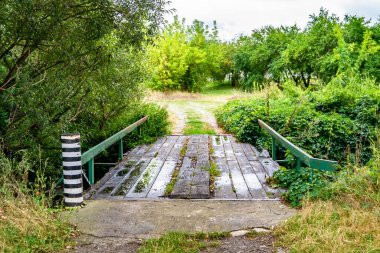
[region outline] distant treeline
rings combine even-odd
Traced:
[[[177,19],[171,24],[167,25],[160,35],[155,39],[155,45],[149,48],[150,60],[152,74],[151,87],[161,90],[181,90],[198,91],[208,81],[228,81],[234,86],[239,86],[247,90],[260,88],[271,82],[281,84],[290,79],[296,83],[306,88],[314,84],[327,84],[332,78],[349,69],[380,81],[380,56],[379,52],[380,34],[380,22],[372,23],[363,17],[346,15],[343,21],[323,8],[318,14],[312,14],[306,27],[302,29],[297,26],[283,26],[277,27],[269,26],[254,30],[251,35],[242,36],[231,42],[224,42],[219,39],[216,22],[211,29],[202,22],[196,20],[189,26],[185,26],[184,22]]]

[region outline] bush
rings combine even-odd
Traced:
[[[216,114],[218,122],[225,130],[236,135],[239,140],[270,149],[270,140],[257,123],[257,119],[262,119],[282,135],[315,157],[340,161],[340,163],[349,161],[364,164],[369,161],[371,154],[370,145],[372,140],[376,138],[375,131],[380,122],[379,112],[380,104],[380,88],[369,84],[363,84],[364,87],[357,88],[350,86],[338,88],[330,85],[318,91],[305,91],[301,95],[289,90],[294,88],[286,86],[282,96],[267,100],[261,98],[231,101],[219,109]]]
[[[288,82],[283,86],[283,95],[268,99],[262,98],[230,101],[216,112],[218,122],[226,131],[235,134],[240,141],[248,142],[262,148],[271,149],[271,139],[265,131],[261,129],[257,123],[258,118],[263,120],[282,135],[292,142],[316,158],[335,160],[342,166],[350,164],[366,164],[372,158],[371,142],[376,139],[376,130],[380,122],[379,112],[380,104],[380,88],[368,80],[361,84],[348,84],[344,87],[338,86],[333,82],[321,89],[316,91],[307,90],[303,91]],[[313,179],[308,179],[311,172],[310,168],[304,168],[297,172],[288,165],[288,171],[280,170],[275,175],[275,181],[279,186],[288,188],[288,192],[283,196],[293,206],[300,206],[306,195],[319,195],[319,189],[335,178],[328,174],[315,171]],[[285,157],[286,149],[280,147],[277,155]]]
[[[4,154],[0,153],[0,168],[2,172],[0,175],[0,252],[56,252],[60,251],[70,244],[69,240],[73,230],[68,224],[56,217],[52,209],[48,208],[51,204],[51,195],[50,186],[43,173],[47,164],[41,160],[35,163],[31,163],[30,156],[26,153],[19,153],[20,159],[16,159],[12,160],[5,157]],[[38,166],[40,169],[34,184],[29,183],[28,178],[29,171]]]
[[[105,125],[100,131],[95,128],[88,130],[90,131],[83,140],[85,147],[91,147],[111,136],[135,122],[139,120],[145,116],[149,117],[148,121],[142,125],[142,135],[138,135],[138,131],[134,131],[127,135],[127,143],[131,142],[135,144],[145,142],[152,142],[156,138],[164,135],[168,133],[169,124],[167,111],[155,104],[151,103],[138,103],[131,106],[130,110],[126,111],[119,117],[106,123]]]

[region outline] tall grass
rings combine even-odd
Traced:
[[[48,164],[42,162],[32,163],[26,153],[20,154],[19,159],[9,159],[5,155],[0,153],[0,248],[0,252],[55,252],[59,251],[68,245],[70,236],[72,230],[70,226],[63,221],[56,217],[55,211],[49,208],[51,196],[46,193],[48,184],[43,172]],[[30,173],[34,167],[38,169],[34,173],[33,183],[29,182]]]
[[[380,152],[378,146],[374,150],[374,155],[368,166],[364,167],[349,168],[341,173],[336,182],[332,183],[323,193],[318,200],[307,200],[299,214],[289,220],[274,231],[279,238],[278,243],[289,248],[291,252],[380,252]]]

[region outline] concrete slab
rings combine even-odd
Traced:
[[[296,210],[288,208],[279,201],[271,200],[257,200],[253,201],[243,200],[234,200],[230,201],[224,200],[134,200],[125,201],[115,200],[89,200],[84,208],[73,211],[62,213],[71,223],[76,224],[84,237],[107,238],[116,237],[125,238],[144,239],[158,236],[170,231],[203,232],[210,232],[214,231],[225,232],[234,231],[243,229],[262,228],[271,228],[295,214]]]

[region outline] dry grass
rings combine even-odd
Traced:
[[[71,245],[69,241],[73,233],[72,227],[63,221],[57,218],[55,212],[58,210],[53,210],[46,207],[50,200],[49,197],[42,194],[46,189],[46,179],[43,174],[45,163],[40,163],[40,172],[37,172],[33,187],[32,189],[28,178],[28,172],[37,167],[30,160],[27,155],[23,155],[20,160],[16,160],[9,159],[0,153],[0,169],[2,172],[0,175],[0,252],[56,252],[60,251],[64,248]]]
[[[36,204],[33,199],[27,196],[21,196],[23,197],[11,200],[1,199],[0,212],[0,252],[56,252],[68,246],[70,247],[69,239],[73,232],[71,227],[58,218],[49,210]]]
[[[344,174],[333,184],[326,191],[326,195],[321,197],[329,200],[308,201],[304,206],[298,215],[290,219],[284,224],[276,229],[275,232],[278,237],[278,244],[289,248],[291,252],[354,252],[380,252],[380,168],[378,160],[369,168],[360,168],[353,172],[349,172]]]
[[[330,201],[318,201],[306,205],[298,215],[287,222],[276,230],[276,234],[280,236],[280,245],[289,247],[291,252],[319,252],[323,253],[328,252],[380,252],[380,207],[373,209],[365,209],[356,207],[352,208]]]

